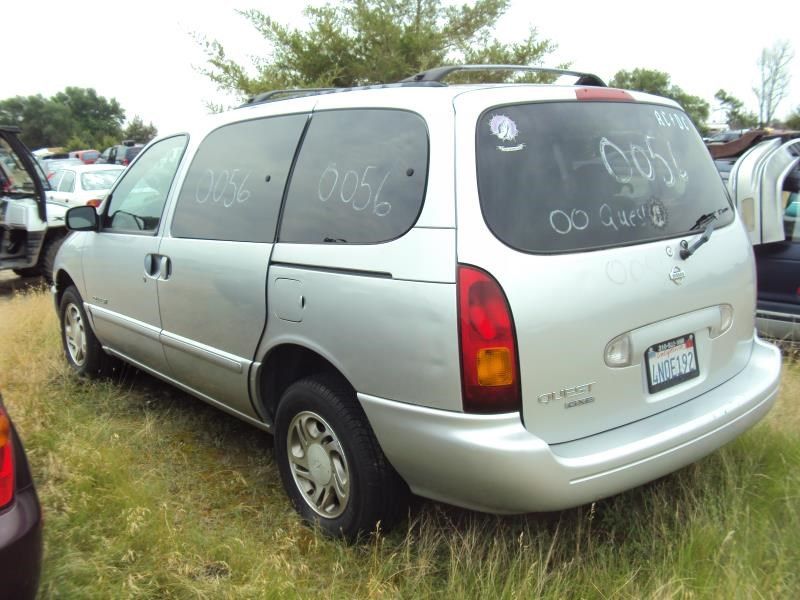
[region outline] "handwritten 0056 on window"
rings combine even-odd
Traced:
[[[689,177],[687,172],[681,168],[669,141],[661,144],[652,136],[644,136],[644,145],[638,145],[631,142],[627,154],[620,146],[603,136],[599,142],[598,153],[608,175],[621,184],[630,184],[636,173],[645,180],[654,181],[658,178],[668,188],[674,187],[679,180],[687,182]],[[663,204],[657,200],[649,200],[626,210],[616,210],[606,203],[601,204],[598,208],[599,221],[602,226],[616,230],[646,226],[652,226],[658,229],[665,228],[667,221],[667,212]],[[590,214],[582,209],[556,210],[551,211],[549,219],[552,230],[561,235],[583,231],[591,227],[592,221]],[[662,146],[666,151],[666,156],[657,151],[657,146]]]
[[[348,170],[341,174],[335,163],[331,163],[323,170],[318,181],[318,199],[322,202],[327,202],[333,198],[339,199],[343,204],[349,204],[354,211],[359,212],[365,211],[371,207],[371,213],[379,217],[384,217],[390,213],[392,206],[388,201],[380,201],[380,196],[384,186],[391,175],[391,168],[383,173],[377,166],[367,165],[361,173],[354,170]]]
[[[218,173],[208,168],[196,185],[195,192],[195,199],[197,203],[204,204],[210,200],[216,204],[221,204],[226,208],[247,202],[251,196],[251,191],[245,186],[252,172],[241,173],[241,169],[223,170]]]

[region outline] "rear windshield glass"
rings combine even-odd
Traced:
[[[90,172],[81,174],[81,185],[84,190],[106,190],[111,188],[123,169],[117,170],[106,170]]]
[[[716,228],[729,224],[734,217],[724,187],[705,146],[687,116],[680,110],[648,104],[605,102],[566,102],[528,104],[498,107],[485,111],[477,124],[477,169],[481,207],[488,226],[500,240],[519,250],[534,253],[552,253],[598,249],[671,237],[707,227],[711,221]]]

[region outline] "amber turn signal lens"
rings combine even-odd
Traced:
[[[514,373],[512,361],[510,353],[507,348],[489,348],[479,350],[477,357],[477,372],[479,385],[484,386],[500,386],[511,385],[514,380]]]
[[[10,439],[10,422],[7,416],[0,410],[0,448],[5,447],[8,443]]]

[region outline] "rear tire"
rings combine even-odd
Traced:
[[[59,306],[59,312],[62,343],[67,361],[70,366],[78,375],[93,379],[106,375],[111,372],[113,363],[111,358],[103,350],[94,334],[85,312],[80,294],[74,286],[70,286],[63,293]]]
[[[382,531],[388,531],[402,515],[408,503],[408,488],[384,456],[352,388],[338,378],[325,375],[317,375],[300,380],[291,385],[282,396],[276,416],[275,452],[283,484],[294,506],[304,520],[321,528],[327,535],[353,541],[380,526]]]
[[[42,249],[38,266],[38,270],[48,283],[52,284],[54,280],[54,274],[53,272],[55,260],[57,253],[66,236],[62,234],[58,234],[52,236],[46,240]]]

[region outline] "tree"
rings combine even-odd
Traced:
[[[72,133],[72,120],[69,108],[44,98],[41,94],[26,97],[19,96],[0,101],[0,123],[19,126],[22,130],[21,139],[30,147],[35,148],[45,146],[64,146]]]
[[[63,146],[69,149],[80,149],[99,145],[98,141],[108,137],[119,139],[122,132],[121,126],[125,117],[125,112],[115,99],[108,100],[102,96],[98,96],[94,89],[86,88],[67,87],[63,92],[59,92],[50,98],[44,98],[41,94],[25,97],[19,96],[0,101],[0,123],[18,125],[22,130],[21,138],[31,148],[42,147]]]
[[[800,130],[800,104],[795,109],[787,118],[785,122],[785,126],[789,129]]]
[[[793,58],[793,52],[790,43],[786,40],[779,40],[772,47],[763,49],[757,63],[759,68],[759,85],[753,88],[759,103],[759,126],[769,125],[781,101],[786,97],[790,80],[789,65]]]
[[[146,126],[139,115],[136,115],[124,130],[124,138],[127,139],[133,140],[138,143],[145,144],[147,143],[158,135],[157,129],[151,122]]]
[[[714,96],[720,103],[721,108],[726,111],[727,124],[730,129],[741,129],[755,127],[758,123],[758,118],[754,113],[744,110],[744,105],[742,101],[728,93],[724,89],[720,89]]]
[[[309,24],[305,30],[290,29],[258,10],[239,11],[267,41],[272,49],[269,57],[254,60],[255,76],[248,75],[246,69],[229,58],[221,42],[199,37],[207,56],[207,67],[200,70],[222,89],[244,98],[269,90],[298,87],[347,87],[400,80],[424,69],[455,62],[537,64],[556,47],[551,41],[539,39],[535,29],[531,28],[527,38],[517,43],[505,44],[493,38],[492,27],[508,8],[509,0],[476,0],[473,5],[446,5],[440,0],[345,0],[341,3],[307,7],[304,11]]]
[[[630,71],[622,70],[616,73],[610,82],[610,86],[625,89],[636,90],[673,99],[681,105],[697,127],[703,132],[706,128],[706,124],[709,114],[709,104],[701,98],[687,93],[678,86],[671,83],[670,75],[661,71],[639,68]]]

